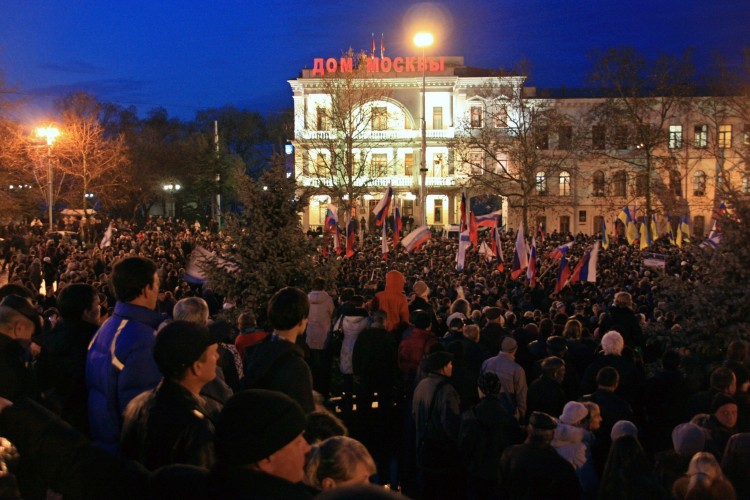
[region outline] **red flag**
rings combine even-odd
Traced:
[[[374,31],[372,34],[372,45],[371,56],[374,60],[375,56],[376,44],[375,45]]]
[[[398,244],[400,240],[400,232],[402,229],[402,222],[399,208],[394,206],[394,216],[393,239],[393,244],[394,250]]]
[[[381,59],[384,57],[385,51],[384,40],[384,36],[382,32],[381,35],[381,40],[380,57]]]
[[[352,257],[355,253],[354,249],[355,239],[355,234],[353,224],[351,220],[347,227],[346,251],[346,257]]]
[[[476,222],[475,216],[473,212],[471,212],[470,217],[469,230],[470,240],[473,245],[478,246],[478,226]]]

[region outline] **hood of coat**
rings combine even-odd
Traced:
[[[308,298],[311,305],[316,304],[322,304],[327,302],[331,300],[329,295],[324,291],[312,291],[308,293]]]
[[[385,287],[385,291],[396,292],[402,292],[404,288],[405,282],[405,278],[403,274],[399,271],[395,270],[391,270],[386,274]]]
[[[246,351],[246,364],[245,375],[246,383],[250,385],[262,380],[279,359],[285,356],[297,356],[303,359],[304,355],[301,347],[288,341],[280,339],[274,339],[269,334],[268,338],[249,347]]]
[[[554,432],[554,437],[552,443],[552,447],[559,447],[568,444],[580,443],[586,440],[588,432],[586,429],[559,422]]]

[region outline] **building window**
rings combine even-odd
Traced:
[[[546,127],[538,127],[534,132],[534,141],[537,149],[544,150],[549,149],[549,136],[548,131]]]
[[[750,145],[750,124],[744,124],[743,135],[743,145],[747,146]]]
[[[319,176],[325,175],[325,171],[327,164],[327,160],[326,155],[322,153],[318,153],[316,158],[315,169],[315,174]]]
[[[484,156],[482,152],[470,152],[469,157],[470,171],[472,175],[481,175],[484,171]]]
[[[615,130],[615,141],[616,149],[624,150],[629,148],[629,132],[627,126],[618,126]]]
[[[330,126],[328,115],[328,110],[322,107],[318,107],[316,110],[316,130],[321,131],[329,130]]]
[[[542,196],[547,194],[547,189],[546,174],[543,172],[538,172],[536,175],[536,194]]]
[[[716,192],[720,192],[731,187],[730,184],[730,173],[722,171],[717,173],[716,178]]]
[[[725,124],[719,125],[718,140],[718,144],[719,148],[724,149],[729,149],[732,145],[732,125]]]
[[[614,196],[623,197],[627,196],[627,173],[623,171],[618,171],[613,176],[613,182]]]
[[[382,131],[388,129],[387,116],[387,107],[372,107],[372,120],[371,124],[372,130]]]
[[[546,216],[537,216],[536,219],[536,228],[540,228],[541,227],[546,233],[547,223]]]
[[[636,175],[636,196],[646,196],[647,187],[649,179],[647,173],[641,172]]]
[[[682,197],[682,193],[681,176],[678,170],[672,170],[670,173],[670,187],[675,196]]]
[[[499,106],[495,108],[496,112],[494,116],[494,128],[504,128],[508,127],[508,119],[507,108],[504,106]]]
[[[387,154],[373,154],[371,162],[371,177],[375,178],[387,175]]]
[[[586,210],[579,210],[579,223],[586,223],[587,221],[587,214]]]
[[[434,202],[434,224],[443,223],[443,199],[436,199]]]
[[[413,200],[407,199],[402,201],[402,207],[401,211],[402,213],[402,217],[413,216],[414,212],[413,207],[414,203]]]
[[[471,128],[483,128],[483,106],[472,106],[470,109],[470,124]]]
[[[572,141],[573,131],[572,126],[565,125],[558,128],[558,149],[563,150],[568,150],[572,149]]]
[[[445,175],[444,171],[445,161],[443,153],[434,153],[433,156],[433,160],[432,162],[433,166],[433,170],[432,177],[442,177]]]
[[[596,150],[602,150],[606,148],[606,129],[604,125],[593,125],[592,128],[592,148]]]
[[[742,194],[746,194],[744,195],[750,194],[750,174],[746,173],[742,175],[741,186],[741,190]]]
[[[569,233],[570,231],[570,216],[565,215],[567,216],[560,216],[559,221],[559,229],[560,233],[565,234]]]
[[[404,176],[413,176],[414,158],[414,153],[406,153],[404,157]]]
[[[694,240],[702,239],[705,231],[705,219],[703,215],[693,217],[693,226],[692,231]]]
[[[706,176],[705,172],[699,170],[694,173],[693,180],[693,196],[705,196],[706,192]]]
[[[433,107],[433,130],[439,130],[443,129],[443,107]]]
[[[601,234],[604,226],[604,217],[602,216],[594,216],[593,223],[593,228],[594,234]]]
[[[677,149],[682,147],[682,125],[669,125],[669,148],[673,149]]]
[[[703,149],[707,147],[708,135],[708,126],[704,124],[694,125],[694,147],[699,149]]]
[[[600,197],[605,196],[605,174],[601,171],[596,171],[593,175],[593,196]]]
[[[559,196],[571,196],[571,187],[570,183],[571,179],[570,173],[566,171],[562,171],[559,175]]]

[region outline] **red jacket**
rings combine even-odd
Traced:
[[[385,290],[377,293],[376,298],[378,305],[378,309],[387,313],[386,322],[386,330],[391,331],[400,323],[409,323],[409,314],[408,303],[404,291],[405,279],[402,273],[395,270],[390,270],[386,275],[386,279]]]
[[[398,354],[398,367],[405,377],[413,377],[417,372],[423,358],[427,356],[431,346],[438,341],[430,331],[414,328],[411,335],[403,340],[399,345]]]

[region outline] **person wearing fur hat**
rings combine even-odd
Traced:
[[[585,428],[589,412],[587,406],[582,403],[571,401],[563,407],[551,444],[559,454],[575,468],[585,498],[594,498],[598,488],[598,481],[593,464],[592,453],[593,434]]]
[[[551,444],[558,424],[554,418],[542,412],[532,412],[527,429],[527,438],[524,443],[506,448],[501,457],[500,464],[500,481],[503,498],[515,499],[532,498],[581,499],[581,488],[574,467],[557,453]]]
[[[463,488],[463,483],[459,475],[457,443],[460,423],[460,401],[458,393],[450,383],[453,367],[453,355],[447,351],[439,350],[429,355],[425,361],[425,369],[428,374],[415,388],[412,404],[412,415],[416,424],[417,464],[423,476],[423,498],[438,499],[448,499],[457,498]]]
[[[734,398],[722,393],[720,393],[713,397],[711,408],[711,414],[709,418],[700,425],[707,431],[707,437],[706,450],[714,454],[720,461],[727,443],[732,436],[737,433],[738,409],[737,404]]]
[[[501,383],[502,388],[501,392],[507,404],[507,408],[520,422],[526,417],[527,399],[527,387],[525,371],[514,359],[519,345],[513,337],[508,336],[503,338],[500,351],[497,355],[486,360],[482,366],[482,373],[491,372],[497,375]]]

